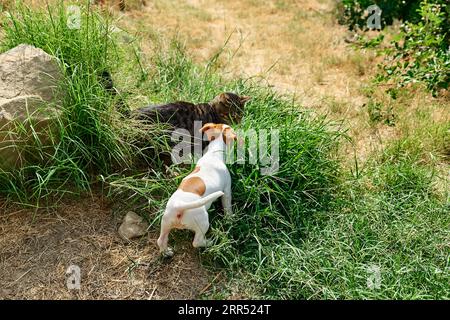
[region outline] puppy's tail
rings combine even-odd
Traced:
[[[178,201],[174,207],[178,210],[185,210],[197,208],[203,206],[208,203],[208,202],[213,201],[225,194],[221,191],[217,191],[205,197],[195,201],[187,203],[188,202]]]

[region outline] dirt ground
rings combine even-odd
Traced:
[[[302,104],[306,106],[317,107],[321,104],[324,96],[360,103],[363,98],[356,85],[366,73],[366,62],[374,59],[373,54],[368,58],[356,54],[344,40],[349,34],[346,28],[337,23],[335,13],[335,1],[329,0],[266,1],[243,0],[213,1],[201,0],[175,1],[159,0],[149,2],[139,10],[134,10],[123,15],[119,20],[119,25],[125,26],[126,30],[133,30],[144,37],[154,37],[155,32],[168,38],[179,35],[198,62],[206,62],[220,50],[224,50],[219,64],[222,73],[234,76],[255,77],[264,79],[280,91],[296,94]]]
[[[151,229],[147,237],[130,242],[121,239],[117,232],[121,218],[113,215],[109,205],[100,197],[93,196],[82,199],[67,200],[57,208],[38,212],[18,208],[12,205],[0,204],[0,299],[194,299],[207,290],[212,280],[218,281],[219,277],[207,271],[201,266],[199,254],[187,239],[176,244],[176,255],[170,260],[163,260],[159,258],[156,242],[158,235],[157,230]],[[66,283],[70,275],[66,275],[66,270],[72,265],[79,266],[81,273],[80,289],[69,290]]]

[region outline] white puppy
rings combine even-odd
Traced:
[[[168,236],[172,228],[183,229],[189,229],[195,231],[195,236],[193,242],[193,247],[200,247],[209,245],[209,241],[204,237],[209,228],[209,219],[207,211],[210,207],[213,201],[222,196],[222,204],[226,215],[232,213],[231,196],[231,177],[225,163],[225,152],[228,144],[232,143],[236,139],[236,135],[230,126],[223,124],[206,123],[199,131],[205,133],[210,142],[206,153],[199,160],[193,172],[184,178],[176,192],[170,198],[167,204],[161,223],[161,230],[159,239],[157,241],[161,253],[168,255],[173,254],[168,248]]]

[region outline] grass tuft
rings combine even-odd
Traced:
[[[36,138],[27,145],[17,147],[22,150],[27,149],[42,155],[40,163],[28,158],[23,166],[8,172],[4,171],[0,172],[0,193],[14,198],[20,202],[28,203],[70,191],[77,192],[90,190],[91,183],[96,181],[96,174],[108,174],[129,168],[141,150],[136,145],[136,141],[151,137],[155,132],[151,127],[139,128],[129,121],[121,118],[115,107],[117,100],[105,87],[101,76],[104,71],[113,73],[122,56],[117,46],[117,37],[112,31],[112,20],[91,10],[90,6],[80,4],[81,20],[79,29],[71,29],[67,22],[69,17],[66,5],[61,1],[55,6],[48,6],[44,9],[32,9],[20,2],[2,18],[2,38],[0,49],[3,52],[23,43],[35,46],[56,57],[64,75],[64,80],[60,85],[64,98],[60,107],[61,113],[55,120],[55,130],[49,132],[53,148],[44,148],[39,137],[33,129],[30,135]],[[15,130],[18,131],[21,125],[18,123]]]

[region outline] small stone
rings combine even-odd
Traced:
[[[174,256],[174,252],[172,248],[168,247],[165,251],[161,253],[162,258],[165,259],[169,259],[173,257]]]
[[[138,237],[143,236],[147,232],[148,224],[144,219],[135,213],[130,211],[125,216],[121,225],[118,230],[119,234],[123,239],[128,240]]]

